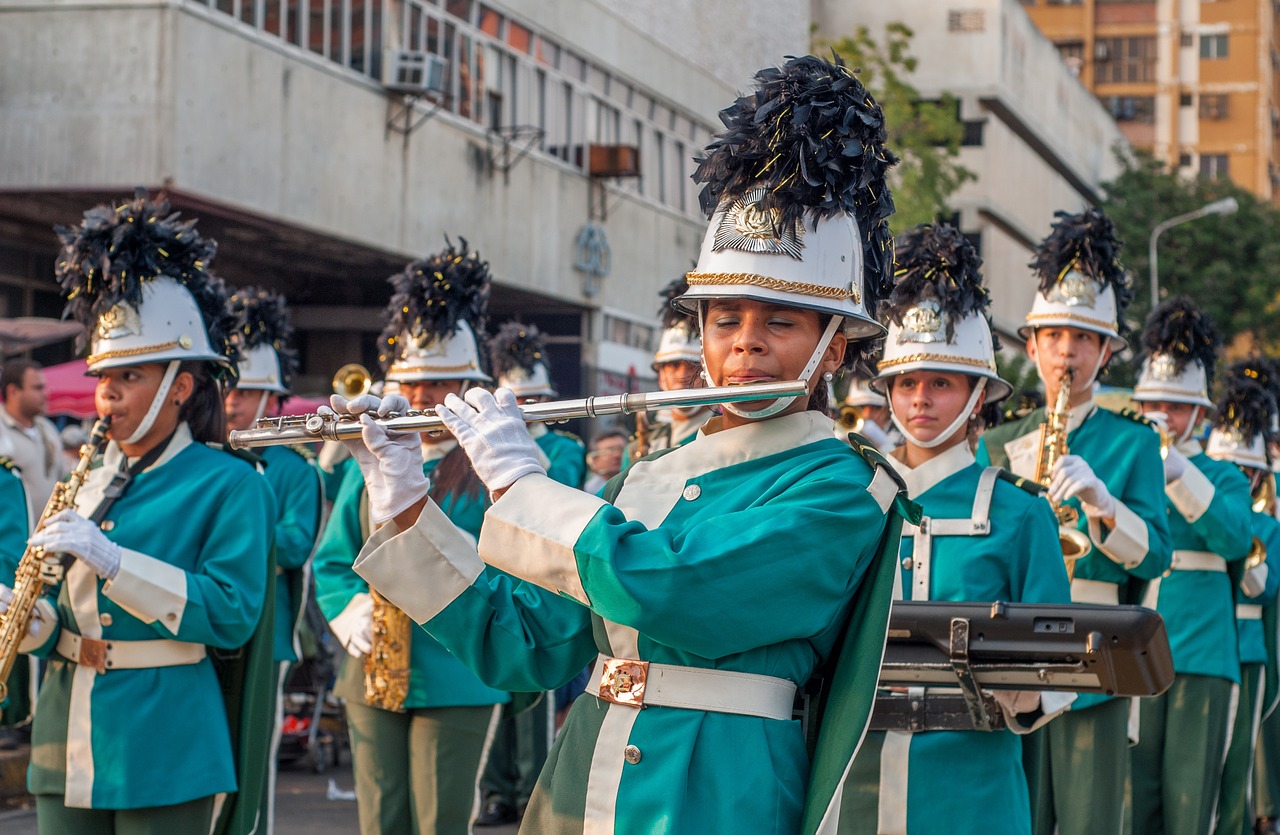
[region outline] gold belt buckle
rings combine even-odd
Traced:
[[[100,674],[105,673],[108,644],[106,641],[81,636],[80,641],[78,664],[93,667]]]
[[[644,698],[649,662],[627,659],[611,658],[605,660],[599,687],[599,697],[608,702],[638,708],[644,707]]]

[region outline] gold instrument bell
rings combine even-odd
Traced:
[[[350,363],[341,367],[335,374],[332,381],[333,392],[349,400],[369,392],[373,381],[370,372],[363,366],[357,363]]]
[[[836,419],[839,426],[847,432],[851,432],[860,434],[864,425],[864,419],[861,407],[856,405],[842,404],[840,408]]]
[[[1254,512],[1270,514],[1274,512],[1276,497],[1275,479],[1271,472],[1262,471],[1261,476],[1252,491],[1252,508]]]

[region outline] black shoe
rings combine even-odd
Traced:
[[[487,801],[482,812],[475,822],[475,826],[488,827],[505,825],[517,822],[518,817],[514,807],[500,800]]]

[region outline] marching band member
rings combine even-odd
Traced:
[[[269,446],[258,451],[265,464],[264,472],[276,498],[274,533],[277,579],[275,588],[273,654],[278,670],[273,699],[275,715],[263,808],[265,832],[273,832],[276,759],[282,724],[281,688],[290,665],[299,659],[297,630],[309,582],[309,561],[319,532],[323,499],[319,472],[310,462],[314,456],[303,447]],[[228,391],[224,403],[229,430],[246,430],[266,415],[276,416],[289,393],[299,362],[292,343],[293,331],[284,297],[263,288],[251,287],[235,291],[228,303],[236,324],[233,335],[242,353],[236,385]]]
[[[334,693],[345,698],[362,835],[418,833],[467,833],[478,812],[478,783],[498,716],[497,706],[510,700],[508,694],[485,685],[430,635],[413,628],[402,612],[369,590],[364,580],[352,571],[352,564],[371,531],[391,518],[404,497],[390,496],[377,472],[348,467],[314,559],[318,605],[348,654],[342,661]],[[401,394],[381,402],[389,409],[429,409],[469,383],[490,381],[482,367],[477,334],[482,331],[489,290],[489,267],[461,241],[424,260],[412,262],[390,280],[395,292],[386,310],[380,357],[388,380],[399,383]],[[449,435],[407,434],[400,477],[425,490],[429,475],[431,496],[464,537],[479,537],[487,497],[463,451]],[[399,580],[409,583],[416,569]]]
[[[872,390],[886,392],[892,419],[905,441],[892,457],[925,518],[904,534],[901,550],[901,599],[1070,603],[1070,590],[1057,533],[1058,523],[1039,486],[996,468],[976,465],[972,450],[987,414],[1012,391],[996,372],[994,340],[986,316],[988,297],[979,272],[981,260],[963,235],[952,227],[920,226],[900,238],[896,254],[897,284],[882,314],[890,331]],[[913,733],[905,729],[872,732],[846,783],[840,832],[886,835],[934,832],[943,820],[949,833],[1029,835],[1032,823],[1020,741],[1011,731],[935,730]],[[1009,713],[1009,726],[1025,731],[1063,709],[1071,698],[1055,694],[1041,706],[1039,694],[1008,691],[998,695],[1000,709]],[[912,699],[936,698],[937,688],[922,689]]]
[[[477,825],[497,825],[517,821],[528,803],[538,776],[546,760],[555,728],[555,702],[553,690],[533,693],[515,693],[503,712],[481,783],[484,808]],[[536,326],[510,322],[501,326],[490,341],[490,367],[500,387],[509,388],[521,403],[545,402],[556,394],[550,382],[549,363],[542,337]],[[547,460],[547,475],[556,482],[573,487],[581,487],[586,473],[586,455],[583,443],[570,433],[549,429],[546,424],[531,424],[528,430]]]
[[[1069,380],[1068,454],[1056,460],[1049,489],[1050,500],[1079,505],[1078,529],[1088,536],[1090,548],[1074,565],[1072,601],[1100,604],[1118,604],[1130,578],[1150,581],[1169,568],[1170,554],[1158,436],[1146,423],[1099,408],[1091,399],[1095,379],[1115,351],[1124,347],[1124,310],[1132,294],[1117,258],[1119,245],[1109,220],[1097,208],[1075,215],[1060,213],[1051,233],[1039,246],[1034,263],[1041,285],[1020,334],[1044,384],[1047,404],[1056,402],[1064,380]],[[1032,795],[1034,832],[1047,835],[1056,829],[1062,835],[1101,835],[1121,832],[1129,761],[1127,741],[1129,701],[1082,693],[1069,711],[1027,739],[1028,773]],[[1034,477],[1039,453],[1039,427],[1046,420],[1043,406],[1016,420],[987,430],[978,445],[977,462],[1004,466],[1022,477]]]
[[[35,795],[41,833],[209,833],[217,796],[238,791],[228,832],[247,833],[255,827],[269,722],[229,727],[228,712],[267,720],[257,706],[269,693],[271,539],[274,505],[271,488],[251,464],[223,451],[226,434],[220,381],[235,369],[223,283],[206,271],[216,247],[170,213],[167,201],[138,195],[134,200],[91,209],[79,227],[58,230],[64,246],[56,269],[72,315],[89,329],[88,371],[97,378],[95,398],[99,417],[110,418],[110,444],[78,493],[75,507],[52,515],[29,541],[51,554],[72,555],[55,605],[41,601],[39,627],[26,648],[49,659],[33,731],[28,790]],[[225,701],[210,653],[247,646],[242,679],[228,683],[228,692],[242,694],[238,709]],[[256,751],[255,771],[245,772],[249,751]]]
[[[1250,546],[1249,492],[1247,480],[1233,464],[1209,458],[1193,435],[1213,402],[1208,397],[1220,338],[1206,314],[1182,297],[1163,302],[1149,316],[1141,338],[1145,356],[1133,397],[1148,418],[1162,427],[1169,440],[1164,461],[1166,508],[1173,552],[1171,574],[1149,581],[1142,604],[1161,613],[1167,626],[1176,676],[1173,685],[1161,695],[1140,700],[1138,742],[1132,753],[1132,810],[1134,832],[1202,835],[1211,829],[1228,741],[1239,693],[1240,669],[1234,620],[1234,596],[1227,564],[1245,559]]]
[[[1251,516],[1253,547],[1240,579],[1234,583],[1235,622],[1240,660],[1240,700],[1223,770],[1214,832],[1223,835],[1253,835],[1255,828],[1252,785],[1255,747],[1265,706],[1264,701],[1267,679],[1275,680],[1274,634],[1269,642],[1264,631],[1263,608],[1274,605],[1280,582],[1280,524],[1274,516],[1274,489],[1267,447],[1276,414],[1275,399],[1259,383],[1247,377],[1229,376],[1205,450],[1208,457],[1237,465],[1245,475],[1255,496]]]
[[[866,725],[882,650],[903,500],[887,463],[877,467],[832,436],[822,376],[856,360],[882,330],[865,312],[884,291],[892,261],[886,219],[893,207],[882,176],[893,158],[885,148],[882,113],[859,83],[841,66],[808,56],[758,73],[759,88],[721,115],[728,127],[699,166],[704,204],[715,212],[681,306],[693,312],[702,329],[705,374],[712,385],[803,379],[814,394],[754,404],[730,404],[689,443],[637,462],[613,481],[604,500],[547,479],[512,393],[472,390],[437,409],[495,496],[477,549],[447,528],[421,488],[393,477],[403,443],[369,420],[364,435],[397,499],[419,499],[367,543],[357,568],[492,684],[514,689],[547,688],[567,680],[599,652],[592,683],[570,712],[525,815],[523,831],[541,833],[813,832],[833,817],[833,797]],[[811,774],[800,724],[791,720],[795,688],[828,661],[843,632],[842,661],[828,683],[831,700]],[[797,173],[803,165],[826,180],[812,186]]]
[[[669,283],[659,294],[664,301],[659,313],[663,323],[663,328],[652,366],[657,375],[659,389],[665,391],[685,389],[698,386],[701,367],[701,344],[696,319],[675,306],[672,302],[688,291],[687,279],[682,277]],[[655,452],[692,441],[699,430],[713,414],[708,406],[664,409],[637,415],[636,431],[627,448],[623,461],[623,470],[632,462]]]

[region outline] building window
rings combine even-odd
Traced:
[[[1179,168],[1189,168],[1192,164],[1192,156],[1188,153],[1180,153],[1178,163]]]
[[[1114,119],[1118,122],[1134,122],[1146,124],[1154,124],[1154,97],[1134,96],[1114,96],[1103,99]]]
[[[1199,118],[1206,120],[1223,120],[1229,117],[1228,94],[1200,94]]]
[[[961,145],[965,147],[980,147],[983,143],[983,133],[985,120],[967,120],[962,122],[963,130],[961,141]]]
[[[1184,92],[1180,94],[1179,101],[1180,107],[1191,107],[1194,103],[1193,94]]]
[[[1055,44],[1061,58],[1073,75],[1079,77],[1084,61],[1084,43],[1079,41],[1070,41]]]
[[[1180,39],[1180,43],[1182,47],[1187,48],[1194,46],[1194,33],[1190,32],[1182,32]]]
[[[1095,44],[1095,57],[1097,61],[1097,80],[1101,83],[1120,83],[1151,82],[1155,80],[1156,58],[1157,54],[1156,39],[1152,37],[1133,37],[1131,38],[1107,38],[1098,40]]]
[[[1225,154],[1201,154],[1200,159],[1200,176],[1206,179],[1226,179],[1229,175],[1229,157]]]
[[[981,9],[968,9],[966,10],[951,10],[948,14],[948,32],[981,32],[985,30],[985,11]]]
[[[1203,34],[1200,39],[1200,58],[1209,60],[1220,59],[1228,57],[1228,34]]]

